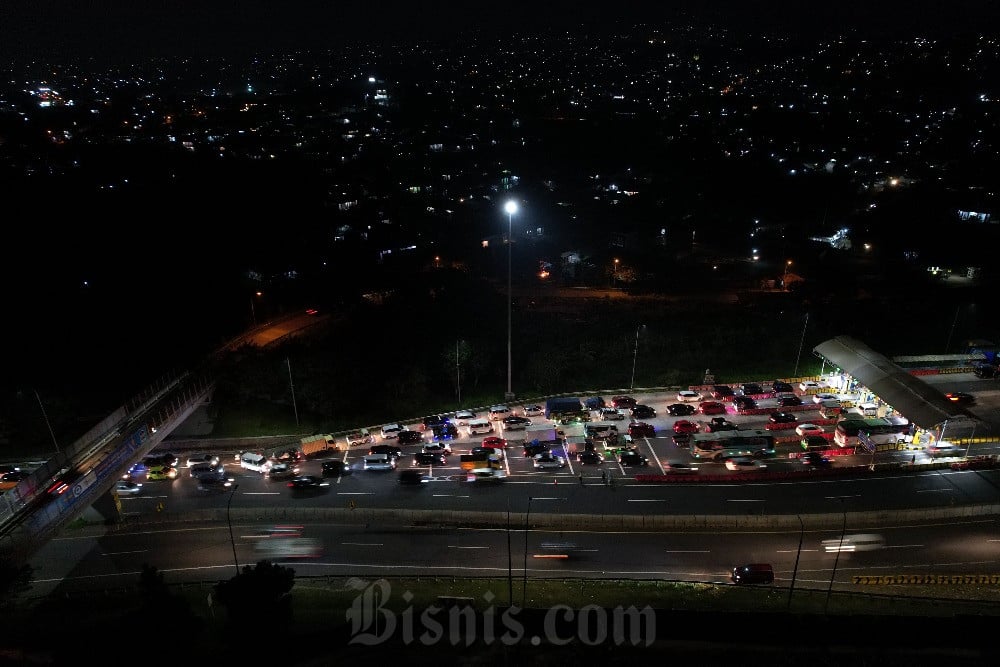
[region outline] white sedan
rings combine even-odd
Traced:
[[[703,400],[703,395],[698,392],[690,390],[681,390],[677,392],[676,400],[683,402],[699,402]]]
[[[535,469],[556,469],[566,467],[566,462],[563,457],[554,455],[547,452],[536,454],[533,458],[533,465]]]
[[[813,395],[813,402],[819,404],[827,400],[838,400],[838,395],[831,393],[820,392]]]
[[[813,390],[821,389],[826,387],[825,383],[821,383],[816,381],[802,381],[799,385],[800,391],[807,392]]]
[[[735,457],[726,460],[725,464],[727,469],[733,471],[751,471],[760,470],[766,468],[766,465],[754,459],[747,457]]]
[[[522,416],[529,417],[536,416],[540,416],[544,414],[544,409],[541,405],[534,404],[523,406],[522,411]]]
[[[821,426],[809,423],[803,423],[796,426],[795,431],[799,436],[819,436],[823,434],[824,430]]]
[[[115,491],[119,496],[128,495],[135,495],[140,494],[143,484],[125,480],[118,480],[115,485]]]

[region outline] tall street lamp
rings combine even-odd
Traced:
[[[512,200],[508,200],[505,204],[504,209],[508,216],[508,234],[507,238],[508,252],[508,270],[507,293],[508,300],[507,337],[507,386],[505,396],[505,400],[509,401],[514,399],[514,395],[512,389],[512,345],[511,341],[512,321],[511,257],[512,231],[512,218],[518,209],[517,203]]]
[[[251,296],[250,301],[251,308],[252,322],[253,327],[256,327],[257,323],[255,311],[255,297],[259,298],[262,296],[262,292],[258,291],[253,295]]]
[[[792,264],[792,260],[786,260],[785,267],[782,280],[782,289],[787,291],[787,277],[789,268]]]
[[[635,337],[635,343],[634,350],[632,371],[630,383],[630,392],[634,387],[634,380],[636,365],[639,336],[640,330],[646,326],[641,324],[637,326]]]
[[[614,257],[613,264],[613,288],[617,288],[617,278],[619,263],[619,259]]]
[[[232,547],[235,567],[238,576],[240,573],[238,560],[233,533],[230,510],[233,498],[238,487],[238,484],[234,484],[230,494],[229,500],[227,504],[227,520]]]

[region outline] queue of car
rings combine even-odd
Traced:
[[[787,440],[792,461],[776,461],[776,465],[817,469],[835,464],[826,452],[831,448],[828,429],[809,421],[807,408],[821,409],[823,401],[811,400],[803,407],[803,400],[788,383],[773,382],[768,390],[749,382],[736,389],[720,384],[707,391],[682,390],[668,396],[659,410],[650,399],[624,395],[586,398],[585,405],[592,410],[593,423],[580,425],[588,437],[562,442],[527,441],[526,427],[540,423],[550,425],[540,404],[517,406],[495,404],[484,414],[471,410],[426,416],[413,427],[396,421],[371,430],[358,428],[347,435],[348,445],[368,444],[367,453],[349,462],[350,454],[320,462],[319,475],[306,474],[309,465],[264,458],[262,454],[242,451],[236,458],[242,468],[261,473],[264,479],[286,481],[290,491],[322,491],[333,477],[339,479],[358,471],[374,474],[397,471],[400,484],[422,484],[433,481],[500,482],[514,475],[583,475],[582,466],[619,469],[622,476],[648,467],[668,475],[689,475],[714,464],[714,471],[746,472],[768,469],[763,459],[774,455],[775,451],[742,451],[689,463],[692,436],[741,428],[729,418],[752,406],[772,406],[774,411],[743,420],[795,425],[782,433],[802,437],[801,443]],[[186,457],[190,475],[199,479],[198,489],[231,489],[233,481],[215,455],[200,453]],[[149,482],[177,478],[177,457],[167,453],[145,459],[131,469],[132,477],[142,473]],[[142,484],[121,486],[121,495],[141,493]],[[798,390],[821,396],[822,385],[798,386]],[[523,456],[508,460],[506,453],[511,446],[521,447]],[[572,424],[553,424],[562,436],[574,428]],[[787,406],[801,408],[794,412],[781,410]]]

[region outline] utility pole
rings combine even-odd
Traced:
[[[290,386],[293,405],[293,409],[295,414],[296,426],[299,427],[299,418],[297,410],[297,406],[295,398],[294,387],[291,371],[290,364],[290,358],[286,357],[286,362],[288,369],[289,380]]]
[[[49,431],[57,453],[60,453],[60,449],[55,435],[52,428],[43,404],[36,389],[34,392]]]
[[[804,324],[802,331],[795,367],[793,374],[794,378],[798,376],[798,371],[801,354],[804,342],[804,338],[806,330],[808,323],[809,316],[808,311],[805,315],[805,319]]]

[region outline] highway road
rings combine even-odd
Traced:
[[[242,565],[280,552],[260,550],[276,520],[247,521],[247,510],[258,509],[272,517],[286,508],[292,518],[311,508],[389,508],[526,513],[569,514],[594,517],[593,530],[529,531],[526,550],[524,526],[512,525],[509,564],[506,528],[431,528],[387,522],[364,525],[292,520],[301,530],[291,543],[297,569],[303,575],[380,574],[444,574],[523,575],[526,555],[528,576],[631,577],[721,582],[735,563],[757,561],[774,563],[780,585],[790,584],[796,554],[801,557],[795,586],[820,587],[829,583],[836,555],[823,551],[821,541],[837,537],[838,530],[805,530],[799,552],[800,531],[607,532],[602,521],[605,516],[791,515],[934,508],[996,503],[1000,497],[1000,471],[920,470],[919,465],[875,474],[865,469],[847,478],[816,475],[801,481],[743,481],[716,462],[694,462],[705,473],[729,474],[731,481],[710,484],[652,485],[634,481],[635,471],[612,462],[582,468],[572,459],[561,471],[535,471],[517,446],[510,447],[505,465],[511,476],[501,484],[468,483],[456,463],[425,469],[431,479],[420,486],[400,486],[396,473],[355,470],[349,475],[328,478],[328,486],[313,494],[295,494],[281,482],[239,468],[233,451],[223,454],[235,491],[205,495],[185,471],[173,481],[144,482],[142,494],[121,498],[125,525],[111,530],[63,531],[33,558],[35,593],[132,582],[144,563],[155,564],[173,581],[214,581],[235,572],[234,559]],[[933,574],[997,574],[1000,545],[994,517],[878,527],[886,542],[878,552],[842,553],[837,565],[836,586],[851,588],[854,575],[921,572],[931,566]],[[637,446],[652,462],[643,472],[657,472],[666,461],[689,460],[688,450],[676,446],[666,432],[676,418],[661,416],[648,420],[657,427],[657,437],[637,439]],[[237,514],[232,541],[225,522],[190,524],[184,519],[210,508],[222,513],[229,506]],[[795,442],[778,445],[778,456],[765,460],[770,469],[802,469],[800,462],[787,456],[799,447]],[[561,545],[567,559],[534,559],[544,542]],[[635,395],[662,414],[673,395]],[[924,453],[878,454],[880,460],[928,461]],[[728,416],[745,428],[763,426],[765,416]],[[979,410],[993,410],[997,399],[990,391],[977,393]],[[453,461],[482,437],[453,441]],[[836,457],[834,466],[867,463],[872,459],[864,457]],[[340,455],[356,467],[367,446]],[[303,463],[303,473],[320,474],[322,459]],[[968,390],[962,380],[950,376],[948,390]],[[613,487],[601,482],[601,467],[618,481]],[[843,532],[871,532],[871,526],[846,525]],[[994,445],[975,445],[972,454],[996,451]],[[305,554],[294,552],[297,538],[310,547]],[[402,456],[400,468],[411,466],[411,456]]]
[[[564,531],[529,530],[517,525],[510,528],[443,528],[394,525],[338,525],[315,523],[298,527],[299,537],[322,547],[309,558],[274,558],[292,566],[300,576],[381,575],[517,577],[543,577],[626,578],[726,583],[732,566],[747,562],[769,562],[775,567],[777,587],[789,587],[794,574],[796,588],[825,590],[835,576],[835,590],[858,590],[857,576],[1000,574],[1000,532],[996,517],[935,523],[878,527],[877,532],[884,541],[878,550],[851,553],[826,550],[831,540],[838,544],[841,530],[607,532],[599,529]],[[68,533],[55,538],[35,564],[35,593],[57,589],[63,592],[134,584],[144,564],[156,565],[170,583],[216,581],[236,573],[235,563],[252,564],[264,556],[263,543],[276,538],[267,536],[274,523],[237,522],[233,526],[233,542],[227,525],[183,524],[151,526],[96,535]],[[875,532],[849,523],[843,528],[846,535]],[[999,589],[984,585],[983,600]],[[535,558],[536,554],[569,556],[565,558]]]

